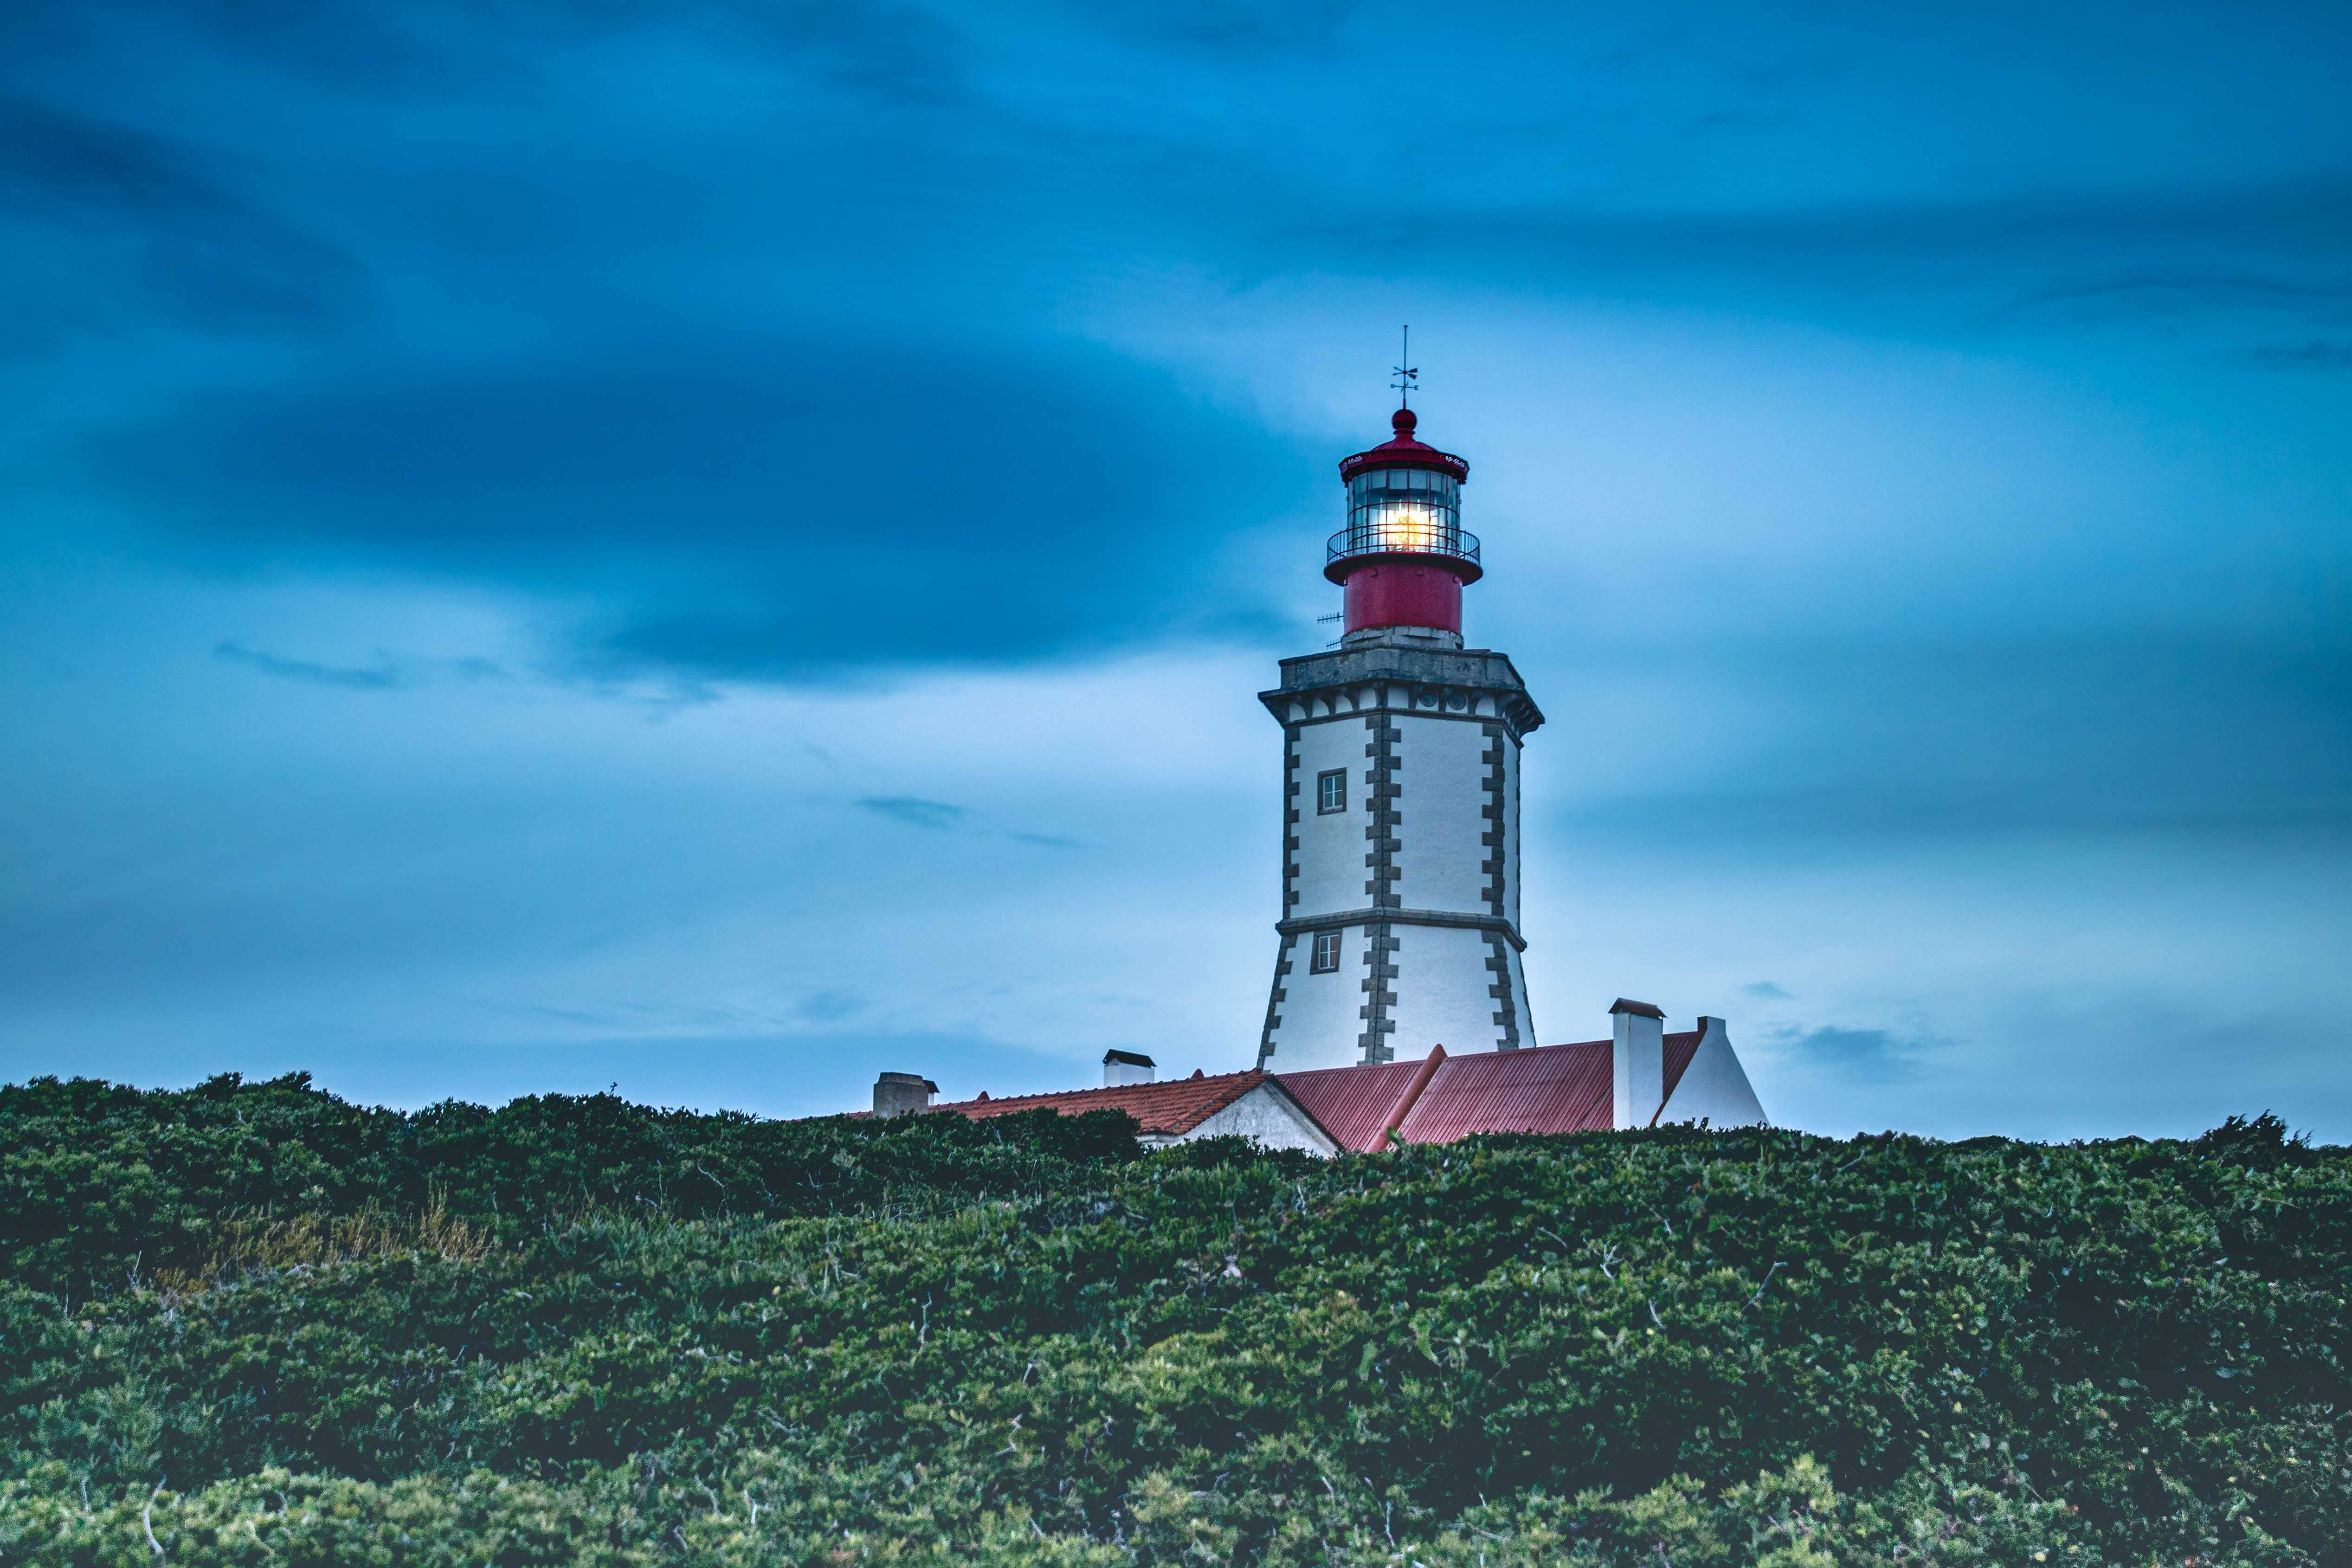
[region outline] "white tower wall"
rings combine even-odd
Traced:
[[[1391,986],[1398,999],[1389,1011],[1395,1027],[1387,1043],[1395,1058],[1424,1058],[1433,1047],[1443,1044],[1450,1054],[1505,1047],[1503,1031],[1494,1016],[1501,1009],[1492,993],[1496,984],[1513,984],[1507,971],[1499,977],[1490,963],[1495,954],[1486,933],[1475,929],[1399,925],[1391,932],[1399,946],[1391,957],[1399,973]],[[1523,988],[1517,1002],[1524,1018]],[[1532,1043],[1524,1037],[1511,1044]]]
[[[1364,1059],[1361,1054],[1337,1047],[1317,1050],[1310,1042],[1352,1041],[1364,1029],[1360,1010],[1366,1000],[1358,982],[1364,976],[1368,943],[1365,927],[1340,928],[1338,969],[1319,973],[1310,971],[1311,936],[1285,933],[1279,951],[1272,1016],[1256,1066],[1270,1070],[1300,1070],[1307,1068],[1352,1065]],[[1277,1036],[1293,1043],[1294,1049],[1277,1055],[1271,1041]]]
[[[1393,857],[1398,873],[1396,888],[1407,908],[1476,910],[1486,901],[1490,880],[1482,843],[1488,823],[1454,804],[1480,802],[1489,775],[1488,739],[1480,724],[1416,716],[1398,721],[1397,763],[1401,781],[1412,795],[1411,833],[1399,835],[1402,846]]]
[[[1289,828],[1296,875],[1291,887],[1295,909],[1322,912],[1357,908],[1370,902],[1364,896],[1367,811],[1370,787],[1365,778],[1367,748],[1360,724],[1321,723],[1301,726],[1295,744],[1297,795],[1289,802],[1298,818]],[[1318,782],[1326,772],[1341,773],[1346,805],[1340,812],[1324,814],[1318,806]]]
[[[1507,658],[1492,652],[1429,647],[1425,635],[1357,635],[1342,651],[1283,661],[1285,685],[1260,696],[1286,733],[1284,919],[1259,1066],[1288,1071],[1419,1056],[1439,1043],[1454,1052],[1534,1044],[1519,951],[1518,773],[1520,740],[1542,721]],[[1312,963],[1317,933],[1338,934],[1338,967],[1318,973]],[[1337,809],[1325,809],[1324,776],[1337,771],[1344,784]]]

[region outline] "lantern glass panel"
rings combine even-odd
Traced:
[[[1403,552],[1458,554],[1461,551],[1458,483],[1451,475],[1416,468],[1383,468],[1359,473],[1349,483],[1349,508],[1347,554]]]

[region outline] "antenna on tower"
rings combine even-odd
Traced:
[[[1410,328],[1408,324],[1402,328],[1402,344],[1401,362],[1394,369],[1396,379],[1390,384],[1401,392],[1401,407],[1410,407],[1410,392],[1417,387],[1418,370],[1410,366],[1409,339]]]

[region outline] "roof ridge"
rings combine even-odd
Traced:
[[[1561,1049],[1574,1047],[1609,1047],[1613,1045],[1612,1039],[1603,1038],[1591,1041],[1565,1042],[1550,1046],[1527,1047],[1520,1047],[1520,1051]],[[1661,1037],[1667,1040],[1696,1037],[1704,1034],[1702,1028],[1682,1031],[1665,1031]],[[1482,1057],[1491,1053],[1475,1053]]]
[[[1253,1068],[1233,1073],[1087,1088],[1076,1089],[992,1097],[984,1100],[975,1098],[956,1101],[942,1101],[929,1107],[933,1110],[985,1103],[994,1108],[1025,1100],[1056,1100],[1086,1095],[1098,1095],[1204,1086],[1230,1079],[1265,1075],[1262,1069]]]

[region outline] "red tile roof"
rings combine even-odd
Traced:
[[[1124,1110],[1135,1118],[1144,1136],[1172,1136],[1186,1132],[1267,1080],[1269,1074],[1254,1071],[1045,1094],[950,1102],[931,1106],[930,1110],[954,1113],[977,1120],[1042,1108],[1070,1116],[1102,1110]]]

